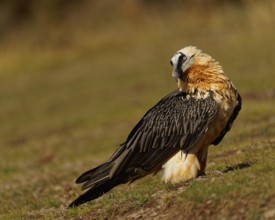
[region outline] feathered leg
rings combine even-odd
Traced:
[[[175,156],[170,159],[163,167],[164,170],[162,179],[166,182],[179,183],[177,182],[186,181],[195,178],[198,176],[200,169],[200,164],[196,154],[192,153],[184,154],[182,152],[178,152]]]
[[[200,165],[200,168],[199,175],[203,175],[205,174],[205,170],[207,162],[208,149],[208,145],[207,147],[202,147],[198,152],[198,154],[197,154]]]

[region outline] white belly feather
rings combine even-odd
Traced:
[[[196,155],[192,154],[190,154],[186,155],[180,151],[179,152],[165,163],[162,168],[163,168],[163,172],[162,179],[163,181],[168,182],[176,183],[188,180],[196,177],[200,169],[200,165]]]

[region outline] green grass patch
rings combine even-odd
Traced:
[[[0,219],[100,219],[141,218],[186,219],[191,218],[210,219],[247,219],[274,218],[275,176],[275,116],[274,45],[275,32],[269,20],[256,15],[255,9],[246,12],[246,18],[240,24],[238,18],[245,18],[233,8],[214,12],[207,21],[204,15],[185,13],[176,10],[167,15],[157,11],[144,15],[142,19],[109,23],[106,27],[102,24],[95,30],[86,26],[73,36],[69,45],[65,47],[56,46],[53,36],[45,46],[37,46],[39,37],[29,29],[13,44],[4,45],[5,41],[0,43],[5,49],[0,51],[0,112],[1,116],[0,139]],[[212,55],[222,64],[227,75],[231,78],[243,97],[243,107],[233,127],[219,146],[210,148],[207,172],[205,177],[178,185],[165,184],[160,181],[160,176],[149,176],[130,185],[121,185],[97,200],[74,209],[67,209],[67,205],[81,193],[74,181],[82,172],[105,161],[127,136],[129,132],[147,110],[166,94],[175,89],[176,85],[172,79],[169,60],[176,50],[190,44],[195,45]],[[49,25],[46,29],[53,35],[57,30]]]

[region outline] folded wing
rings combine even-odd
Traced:
[[[77,179],[76,183],[84,183],[83,189],[91,188],[69,206],[75,206],[98,197],[120,183],[131,182],[144,176],[150,173],[156,172],[161,168],[164,163],[180,150],[187,152],[192,149],[206,131],[217,115],[218,109],[218,104],[213,98],[211,93],[204,98],[197,99],[183,92],[176,91],[171,93],[158,102],[155,106],[148,111],[130,133],[125,142],[118,149],[107,162],[83,174]]]

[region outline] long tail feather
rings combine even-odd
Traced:
[[[101,196],[105,193],[109,191],[113,188],[121,183],[122,183],[121,178],[117,177],[116,178],[108,180],[102,184],[96,185],[80,196],[69,205],[69,209],[70,208],[76,207],[82,204],[95,199]]]
[[[88,188],[95,186],[93,185],[98,185],[105,182],[109,179],[109,175],[111,170],[113,166],[113,163],[111,162],[107,162],[95,168],[84,173],[79,177],[77,178],[76,182],[77,184],[84,183],[82,186],[82,190],[84,190]]]
[[[112,178],[110,178],[110,173],[113,166],[113,162],[109,161],[109,162],[104,163],[93,169],[89,170],[81,175],[81,176],[77,178],[76,182],[77,184],[81,183],[85,183],[82,186],[82,190],[84,190],[90,188],[90,189],[80,196],[74,201],[69,205],[69,208],[78,206],[79,205],[84,203],[95,199],[101,196],[105,193],[109,191],[114,187],[121,183],[122,183],[122,178],[118,177]]]
[[[108,175],[111,169],[113,164],[110,162],[106,162],[108,163],[104,163],[92,169],[87,171],[78,177],[76,181],[77,184],[82,183],[88,181],[94,180],[96,181],[99,177],[99,179],[103,177],[104,175]]]

